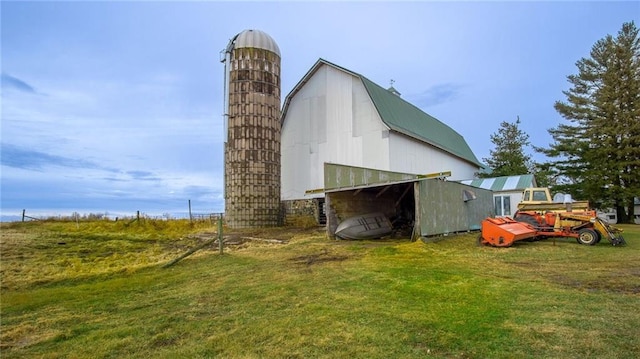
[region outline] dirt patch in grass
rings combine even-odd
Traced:
[[[350,258],[350,256],[344,255],[330,254],[327,248],[318,253],[303,255],[290,258],[291,261],[297,264],[309,266],[319,264],[330,262],[340,262],[346,260]]]
[[[640,286],[638,278],[630,278],[630,276],[624,272],[617,276],[607,275],[592,279],[588,279],[582,280],[573,278],[560,274],[546,277],[552,282],[562,286],[591,292],[596,291],[625,294],[640,294]]]
[[[577,267],[580,263],[549,263],[530,260],[532,261],[517,261],[507,263],[521,271],[537,276],[557,285],[568,288],[581,290],[589,292],[605,292],[619,294],[640,294],[640,267],[630,266],[628,264],[617,266],[614,263],[605,261],[597,263],[593,262],[593,267],[589,268],[585,271],[579,271]]]
[[[326,232],[323,227],[313,228],[278,227],[277,227],[272,228],[248,229],[224,229],[224,236],[242,237],[251,237],[269,239],[276,239],[286,241],[290,240],[298,236],[322,235]]]
[[[240,246],[249,242],[257,242],[277,244],[286,244],[296,237],[303,236],[307,237],[312,236],[321,236],[325,233],[324,228],[320,227],[316,228],[303,228],[281,227],[275,228],[249,229],[225,229],[223,232],[223,244],[233,246]],[[216,231],[204,231],[189,236],[188,238],[195,239],[201,242],[217,238],[218,234]]]
[[[385,238],[383,239],[361,240],[338,240],[331,242],[337,246],[356,246],[362,248],[374,248],[388,246],[393,246],[397,245],[401,243],[409,242],[409,239],[397,239]]]

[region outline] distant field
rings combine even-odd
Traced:
[[[98,221],[74,223],[41,222],[1,224],[1,298],[0,358],[101,358],[198,358],[203,357],[256,358],[637,358],[640,351],[640,226],[622,225],[628,246],[615,248],[605,241],[595,246],[578,245],[573,238],[517,244],[510,248],[476,247],[476,233],[439,238],[428,242],[400,240],[364,241],[329,241],[320,229],[286,229],[226,232],[229,244],[221,257],[216,246],[210,246],[166,269],[161,266],[214,236],[215,228],[207,223],[192,225],[185,221],[147,221],[132,224]]]

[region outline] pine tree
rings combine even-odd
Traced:
[[[535,175],[536,182],[539,187],[547,187],[551,188],[557,186],[559,174],[556,169],[549,164],[544,162],[540,163],[535,161],[534,166],[533,171],[532,171]]]
[[[546,164],[562,175],[562,184],[556,187],[568,192],[577,198],[587,199],[597,207],[615,206],[619,221],[628,222],[634,218],[633,197],[640,196],[640,40],[636,26],[633,22],[624,24],[615,38],[609,35],[595,43],[591,50],[589,58],[582,58],[576,63],[578,74],[566,76],[572,87],[563,93],[567,100],[555,102],[555,108],[561,116],[569,122],[548,130],[554,140],[550,147],[536,149],[555,159]]]
[[[530,155],[525,154],[525,147],[530,146],[529,135],[519,129],[520,121],[519,116],[515,123],[502,122],[498,131],[490,136],[491,142],[495,145],[495,149],[490,150],[490,158],[483,158],[483,160],[491,169],[493,172],[479,175],[482,177],[493,177],[519,175],[529,173],[533,167]]]

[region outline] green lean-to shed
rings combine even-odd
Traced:
[[[358,167],[324,163],[327,228],[327,233],[330,238],[335,238],[336,227],[344,220],[356,216],[374,212],[381,212],[393,223],[393,234],[402,238],[406,237],[414,239],[460,232],[479,230],[481,221],[485,218],[493,215],[493,198],[492,191],[446,180],[444,177],[428,178],[414,174],[398,173]]]

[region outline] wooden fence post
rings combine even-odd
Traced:
[[[25,215],[26,209],[23,209],[22,214],[22,222],[25,222]]]
[[[223,233],[222,218],[222,214],[220,214],[218,218],[218,234],[219,250],[219,254],[222,255],[223,253]]]

